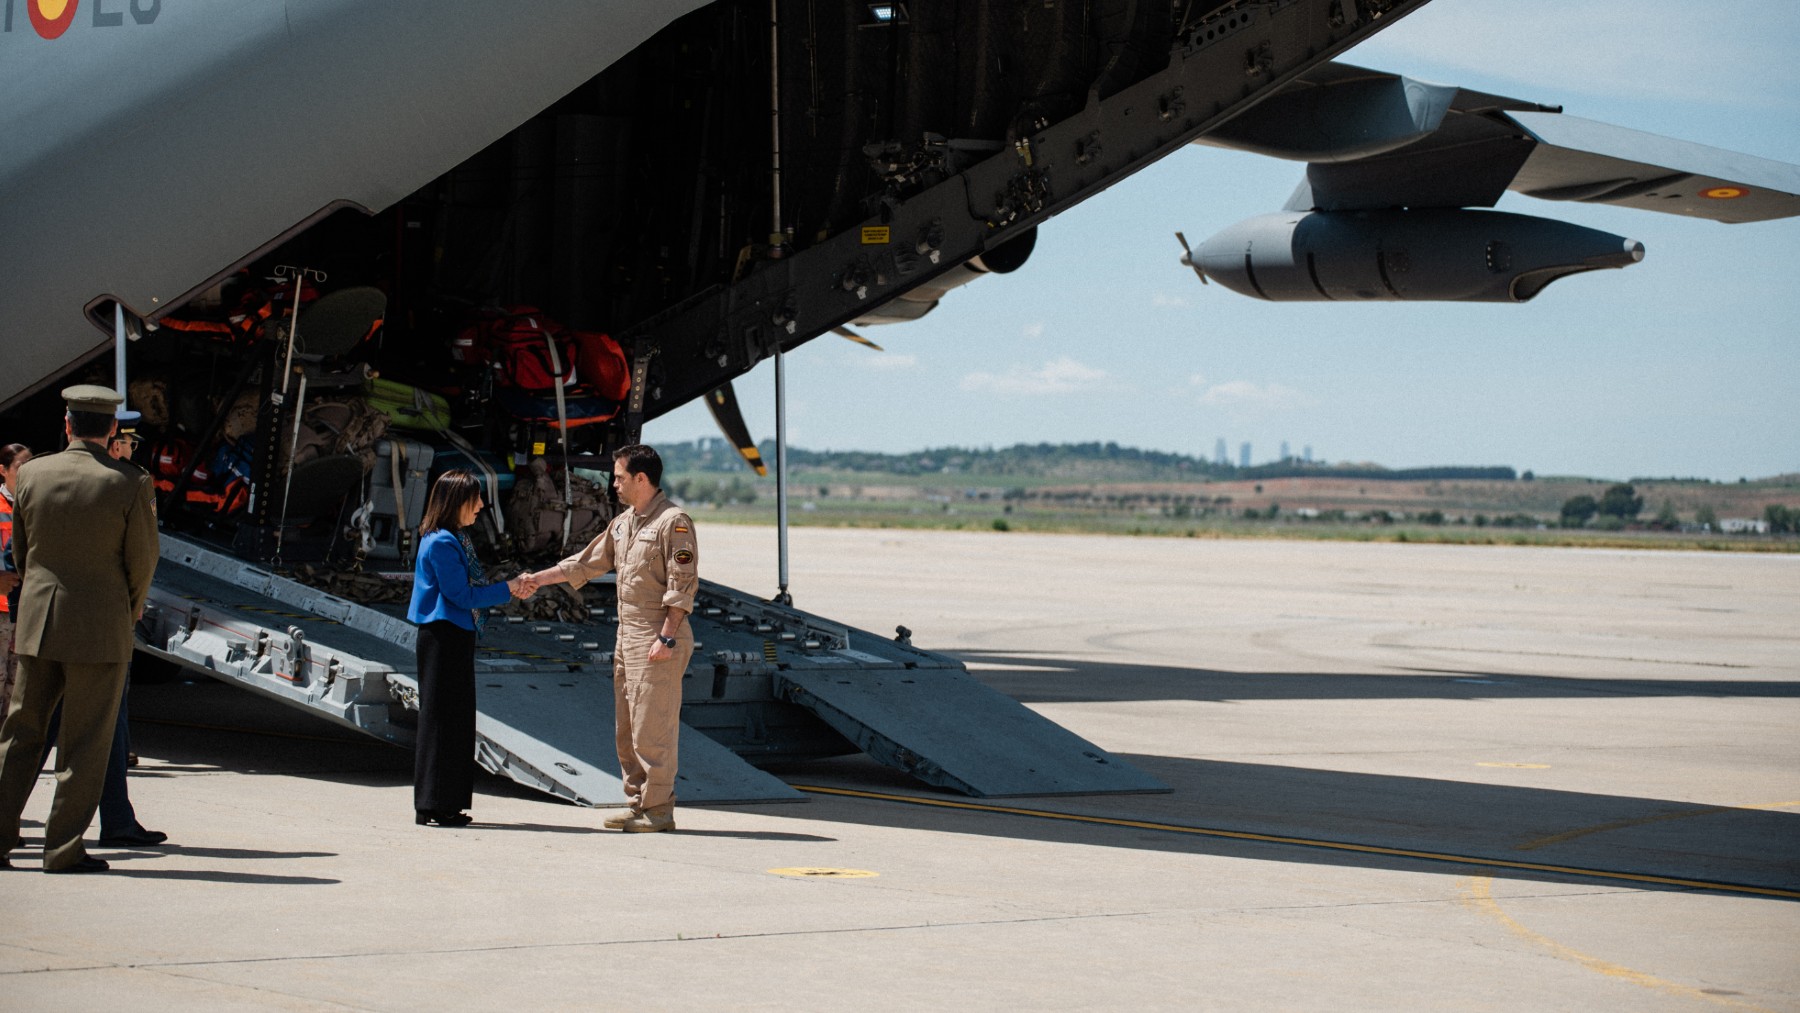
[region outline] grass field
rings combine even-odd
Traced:
[[[1633,523],[1616,530],[1557,527],[1561,504],[1574,495],[1601,496],[1612,483],[1584,478],[1549,478],[1532,481],[1384,481],[1318,478],[1193,483],[1070,483],[1034,478],[961,475],[903,476],[802,472],[789,483],[789,518],[793,525],[1075,533],[1198,538],[1267,538],[1769,552],[1800,552],[1800,539],[1792,535],[1726,535],[1696,529],[1692,521],[1704,508],[1719,518],[1760,518],[1768,505],[1800,506],[1800,475],[1747,483],[1643,482],[1634,486],[1646,503],[1640,519],[1646,522],[1667,504],[1687,530],[1658,531]],[[703,523],[774,524],[776,519],[774,481],[694,472],[669,476],[666,484]]]

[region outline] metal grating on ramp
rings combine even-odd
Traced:
[[[1170,791],[1166,785],[955,668],[917,668],[845,672],[788,669],[775,676],[779,695],[810,710],[878,761],[932,784],[978,797]]]
[[[544,672],[503,676],[477,673],[477,762],[488,771],[582,805],[603,806],[623,803],[622,783],[613,743],[614,711],[611,680],[584,674]],[[680,726],[678,772],[675,791],[680,803],[730,803],[804,800],[804,796],[684,723]],[[411,675],[395,675],[389,679],[416,688]]]

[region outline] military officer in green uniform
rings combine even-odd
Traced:
[[[151,477],[139,467],[111,458],[106,446],[116,427],[115,412],[124,400],[108,387],[82,385],[65,389],[67,449],[31,459],[18,473],[12,552],[23,582],[15,620],[20,672],[10,707],[0,728],[0,867],[20,841],[19,817],[37,776],[47,724],[59,699],[63,705],[55,796],[45,830],[43,872],[105,871],[107,863],[86,854],[82,839],[98,807],[120,699],[133,649],[133,626],[144,605],[159,554]]]

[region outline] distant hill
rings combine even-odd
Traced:
[[[816,451],[790,446],[787,458],[795,471],[904,476],[953,475],[980,478],[1031,478],[1081,482],[1120,482],[1221,481],[1306,477],[1375,480],[1516,480],[1519,474],[1509,466],[1449,466],[1393,470],[1371,463],[1339,464],[1290,460],[1242,468],[1187,455],[1125,447],[1111,441],[1069,444],[1018,444],[1004,448],[940,447],[900,455],[861,451]],[[659,445],[668,472],[740,472],[748,469],[740,456],[720,439]],[[773,462],[773,440],[758,445],[765,462]]]

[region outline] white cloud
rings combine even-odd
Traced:
[[[883,371],[897,371],[915,368],[919,364],[916,355],[887,352],[868,355],[861,361],[865,368]]]
[[[1261,385],[1245,380],[1235,380],[1207,387],[1198,398],[1206,406],[1226,408],[1249,408],[1271,410],[1301,407],[1310,403],[1310,399],[1296,389],[1273,383]]]
[[[962,390],[975,392],[982,391],[1001,394],[1050,394],[1065,393],[1096,385],[1108,379],[1106,371],[1085,365],[1067,356],[1060,356],[1035,369],[1016,366],[1004,373],[976,372],[965,375],[959,384]]]
[[[1159,308],[1184,307],[1190,305],[1188,299],[1182,296],[1170,295],[1159,292],[1152,295],[1152,305]]]
[[[1042,321],[1029,324],[1024,327],[1021,332],[1025,338],[1034,340],[1042,337],[1045,330],[1045,325]]]
[[[1197,373],[1189,375],[1188,382],[1189,386],[1197,388],[1204,387],[1207,383],[1207,379],[1203,374]]]

